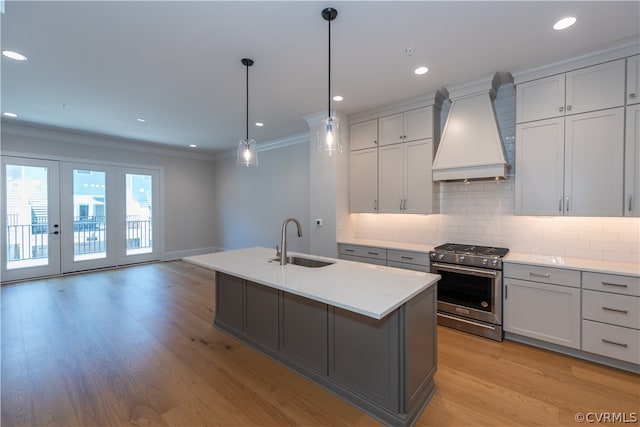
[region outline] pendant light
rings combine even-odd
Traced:
[[[336,18],[338,13],[336,9],[328,7],[322,10],[322,16],[328,23],[328,113],[326,118],[321,120],[317,129],[317,151],[331,155],[336,152],[342,153],[343,148],[339,130],[339,119],[331,114],[331,22]]]
[[[246,68],[246,138],[239,140],[237,151],[237,164],[249,167],[252,166],[258,166],[258,154],[256,148],[256,141],[253,139],[249,139],[249,67],[253,65],[254,61],[251,59],[245,58],[240,61]]]

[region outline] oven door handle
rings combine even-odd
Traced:
[[[486,276],[484,277],[491,276],[496,277],[499,273],[498,271],[478,269],[469,267],[460,267],[453,265],[444,264],[436,263],[432,263],[431,266],[445,270],[460,272],[464,273],[468,273],[480,276]]]

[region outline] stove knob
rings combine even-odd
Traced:
[[[465,256],[460,256],[459,258],[459,262],[464,263],[465,259]]]
[[[491,264],[493,265],[491,266],[495,266],[493,267],[497,266],[498,262],[497,258],[496,260],[495,258],[494,260],[492,260]]]
[[[432,258],[436,258],[436,253],[431,253],[430,256]]]
[[[483,260],[482,258],[481,264],[484,265],[488,265],[488,259],[484,258]]]
[[[444,254],[439,254],[438,256],[438,260],[443,260],[444,258]]]

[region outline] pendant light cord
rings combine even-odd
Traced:
[[[330,109],[331,101],[331,21],[329,18],[328,23],[328,116],[330,119],[331,115]]]
[[[249,137],[249,131],[248,133],[249,125],[249,63],[247,63],[246,68],[246,140],[248,143]]]

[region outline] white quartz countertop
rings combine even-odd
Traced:
[[[432,245],[412,243],[398,242],[380,240],[360,239],[347,239],[338,241],[338,243],[383,248],[429,253],[436,245]]]
[[[586,271],[601,273],[630,275],[640,277],[640,264],[578,258],[567,257],[547,255],[543,255],[509,252],[503,260],[506,263],[511,263],[526,264]]]
[[[282,267],[277,261],[269,262],[275,255],[274,249],[255,247],[244,249],[186,257],[185,261],[217,271],[232,275],[290,293],[305,297],[377,319],[381,319],[421,292],[433,285],[440,279],[439,275],[349,261],[288,252],[289,256],[294,255],[314,259],[331,261],[335,263],[326,267],[312,268],[289,264]]]

